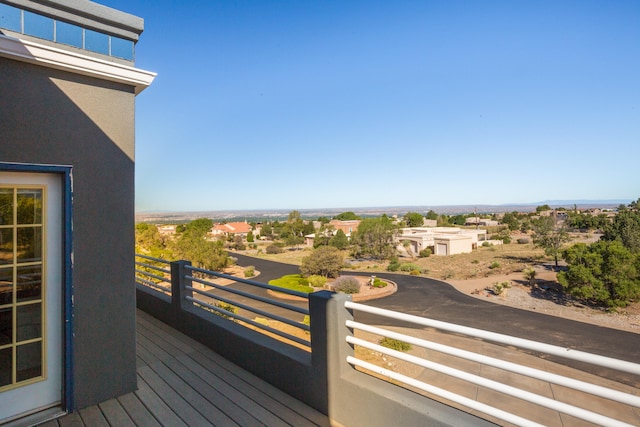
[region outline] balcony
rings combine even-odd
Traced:
[[[74,421],[88,425],[254,425],[425,425],[495,425],[567,426],[576,425],[640,425],[640,364],[428,319],[354,303],[347,296],[318,291],[294,305],[261,295],[272,287],[265,284],[198,269],[183,261],[173,263],[146,257],[138,257],[138,388],[136,392],[68,416],[48,425],[66,425]],[[377,345],[377,337],[386,337],[410,343],[421,351],[408,355]],[[310,332],[307,340],[273,328],[250,313]],[[394,367],[364,361],[354,348],[371,350],[394,362]],[[223,304],[232,304],[241,309],[228,312]],[[305,314],[311,317],[310,327],[300,321]]]

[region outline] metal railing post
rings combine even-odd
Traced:
[[[350,369],[350,365],[346,362],[346,358],[353,355],[353,348],[346,340],[347,335],[352,335],[352,330],[346,327],[346,320],[354,320],[351,311],[345,308],[344,302],[351,299],[350,295],[342,294],[326,291],[320,291],[309,294],[309,303],[312,356],[312,365],[314,372],[314,388],[323,394],[324,403],[328,412],[331,402],[341,401],[339,384],[341,376],[345,369]]]
[[[174,318],[176,322],[181,318],[181,313],[188,304],[186,298],[188,296],[192,296],[192,291],[186,289],[186,286],[191,286],[191,280],[186,277],[187,275],[186,266],[191,266],[191,261],[179,260],[170,263],[171,279],[171,305]]]

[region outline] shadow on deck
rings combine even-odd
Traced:
[[[79,411],[40,425],[45,427],[58,426],[211,426],[330,426],[328,417],[235,365],[204,346],[138,309],[137,314],[137,356],[138,390],[134,392]]]

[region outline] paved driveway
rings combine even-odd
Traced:
[[[421,277],[395,274],[375,273],[378,277],[391,279],[398,284],[398,291],[391,296],[376,300],[366,301],[368,305],[518,337],[571,348],[624,360],[640,363],[640,335],[628,332],[612,329],[491,303],[463,294],[448,284],[437,280]],[[297,266],[232,254],[238,261],[239,265],[253,265],[262,273],[256,280],[263,282],[288,274],[299,273]],[[548,357],[551,360],[635,386],[640,388],[640,379],[632,375],[597,367],[587,364]],[[376,316],[357,312],[356,320],[377,325],[400,325],[397,321],[385,321]],[[343,272],[343,274],[369,275],[372,273],[352,272]]]

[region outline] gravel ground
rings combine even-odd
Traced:
[[[632,332],[640,334],[640,303],[619,309],[615,312],[608,312],[586,306],[561,292],[561,286],[556,282],[555,272],[543,271],[538,274],[533,288],[524,282],[521,274],[514,274],[477,279],[461,280],[448,280],[447,282],[460,291],[474,297],[517,308],[539,312],[545,314]],[[510,282],[511,286],[498,296],[492,290],[494,283]]]

